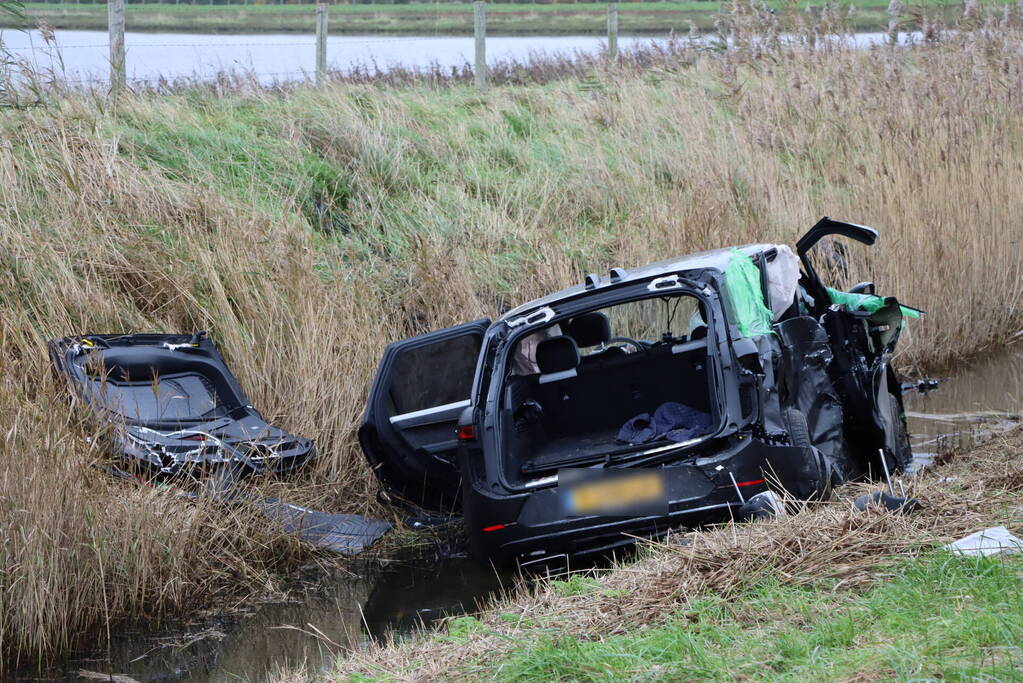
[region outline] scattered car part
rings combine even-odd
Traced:
[[[302,540],[318,548],[349,556],[358,554],[374,543],[391,528],[391,524],[385,521],[364,517],[359,515],[330,513],[314,510],[272,498],[267,498],[251,503],[261,505],[261,512],[268,518],[281,525],[284,531],[298,535]]]
[[[742,521],[751,520],[762,520],[771,519],[785,515],[785,508],[783,503],[773,491],[764,491],[753,496],[740,507],[737,514],[737,518]]]
[[[903,496],[897,496],[886,493],[883,491],[877,491],[873,493],[861,495],[854,500],[854,505],[857,510],[864,511],[870,508],[883,508],[888,511],[903,514],[911,513],[920,507],[919,502],[914,498],[907,498]]]
[[[242,464],[234,463],[230,467],[218,471],[211,477],[203,481],[204,486],[198,491],[169,487],[165,487],[168,492],[178,497],[193,501],[202,498],[230,506],[248,506],[254,508],[269,520],[279,525],[285,533],[295,534],[303,541],[320,549],[348,556],[357,555],[372,544],[391,528],[391,524],[385,521],[356,515],[327,513],[284,502],[276,498],[264,498],[243,492],[236,487],[244,473]],[[145,486],[153,486],[152,482],[114,466],[99,466],[103,471],[118,479]]]
[[[314,443],[267,423],[252,406],[211,340],[202,331],[191,335],[144,334],[116,335],[83,335],[49,341],[49,352],[55,367],[69,379],[74,391],[103,421],[111,425],[116,452],[125,467],[140,467],[152,476],[173,475],[184,472],[203,473],[239,464],[247,471],[283,473],[301,466],[315,455]]]
[[[266,423],[249,402],[213,343],[201,331],[192,335],[90,335],[54,340],[48,346],[56,367],[68,376],[77,395],[113,428],[113,441],[122,465],[150,477],[205,474],[203,494],[179,490],[178,495],[194,499],[202,494],[222,504],[252,506],[267,518],[315,547],[345,555],[355,555],[376,541],[392,526],[387,522],[354,515],[321,512],[275,499],[240,493],[236,487],[240,477],[255,472],[282,473],[296,469],[315,455],[313,443]],[[119,478],[145,483],[146,479],[114,466],[107,470]]]
[[[705,252],[629,270],[613,269],[609,278],[590,275],[581,284],[519,306],[494,321],[482,320],[391,343],[384,352],[359,432],[360,445],[392,502],[446,514],[462,512],[472,548],[483,558],[531,565],[559,555],[580,555],[630,544],[636,536],[657,536],[669,528],[726,520],[772,483],[801,499],[826,497],[832,484],[904,470],[911,458],[900,380],[889,363],[906,315],[920,314],[890,297],[877,297],[872,283],[860,283],[848,297],[825,285],[813,265],[810,252],[823,243],[838,269],[848,270],[847,252],[833,237],[846,237],[870,245],[878,238],[874,229],[823,218],[796,244],[801,273],[785,245],[757,244]],[[651,472],[649,476],[569,485],[562,472],[574,469]],[[656,503],[666,495],[667,513],[652,514],[644,505]]]
[[[998,526],[976,532],[954,542],[944,546],[944,549],[956,554],[968,556],[989,556],[1003,554],[1015,554],[1023,552],[1023,540],[1015,536],[1005,526]]]

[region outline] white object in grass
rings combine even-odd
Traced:
[[[1004,526],[997,526],[977,532],[945,546],[945,549],[957,554],[972,556],[988,556],[1006,553],[1018,553],[1023,552],[1023,540],[1015,536]]]

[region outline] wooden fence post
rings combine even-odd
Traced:
[[[326,81],[327,58],[328,11],[328,5],[322,2],[317,4],[316,27],[316,85],[322,85]]]
[[[110,88],[111,94],[116,96],[125,88],[126,80],[124,32],[125,25],[124,0],[108,0],[108,23],[110,58]]]
[[[474,5],[475,62],[474,77],[476,89],[485,90],[487,85],[486,48],[485,44],[486,38],[486,17],[485,2],[481,0],[475,0]]]
[[[607,7],[607,54],[609,63],[613,65],[617,62],[618,54],[618,2],[610,2]]]

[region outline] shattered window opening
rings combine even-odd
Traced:
[[[228,411],[218,400],[212,384],[198,375],[191,374],[172,377],[160,377],[153,381],[126,383],[94,380],[90,395],[102,409],[134,421],[146,422],[159,421],[204,421],[226,416]]]

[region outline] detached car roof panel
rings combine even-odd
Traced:
[[[215,345],[203,332],[192,335],[139,334],[115,335],[87,335],[51,340],[48,347],[55,368],[68,379],[74,393],[92,410],[99,421],[112,424],[116,449],[121,459],[161,474],[172,474],[194,467],[219,467],[240,463],[246,470],[283,472],[300,466],[315,455],[314,443],[267,423],[249,401]]]

